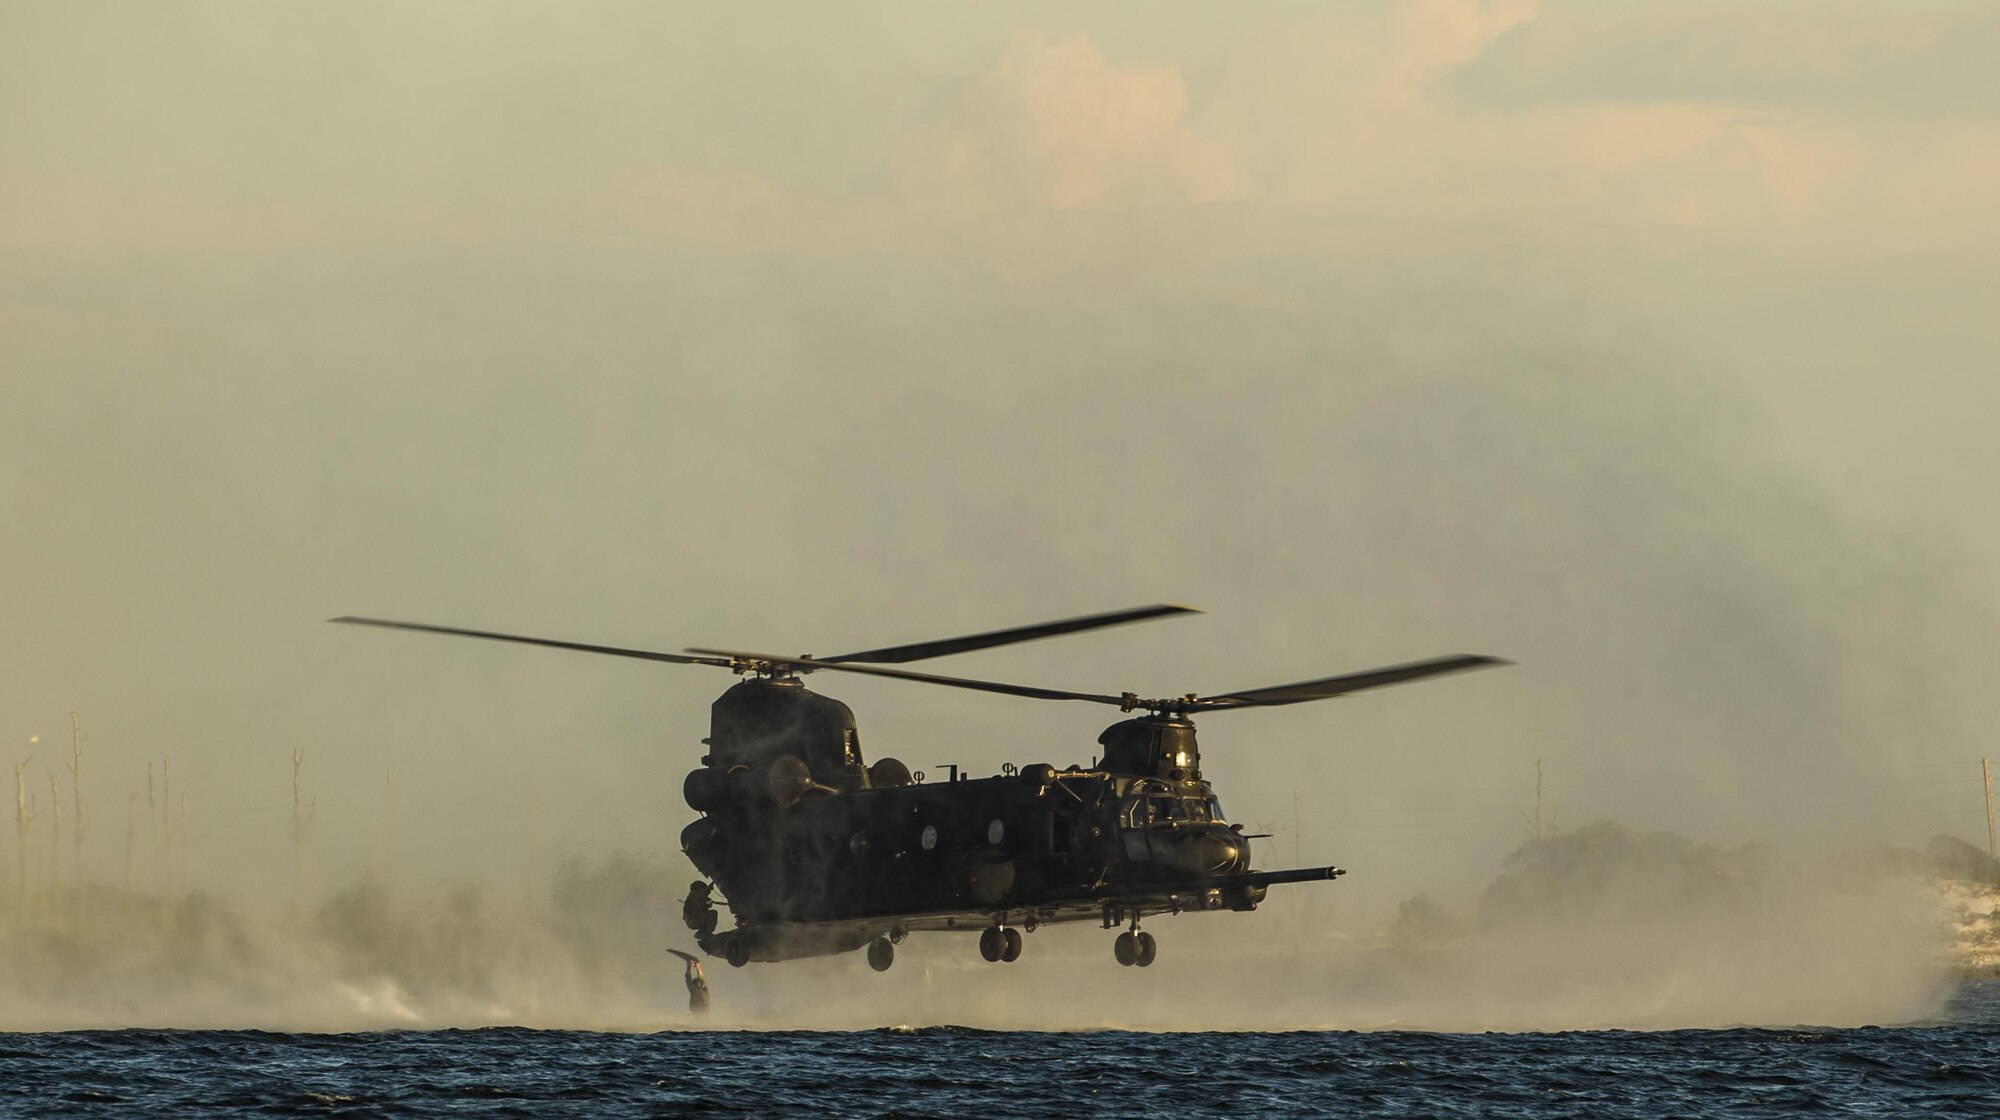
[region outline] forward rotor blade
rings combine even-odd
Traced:
[[[1267,688],[1246,690],[1223,695],[1202,697],[1196,703],[1199,708],[1221,710],[1238,707],[1280,705],[1335,697],[1348,693],[1484,667],[1512,664],[1504,659],[1481,655],[1455,655],[1361,672]]]
[[[924,673],[866,665],[829,662],[824,660],[711,649],[691,649],[690,652],[731,658],[740,661],[762,662],[805,670],[830,670],[894,678],[1037,699],[1087,701],[1122,707],[1127,702],[1125,697],[1067,691]]]
[[[855,652],[815,659],[824,663],[901,663],[1126,624],[1178,614],[1201,613],[1198,609],[1174,604],[1155,604],[1149,606],[1029,625],[971,635]]]
[[[510,642],[680,664],[699,664],[733,667],[733,661],[712,657],[702,657],[588,644],[477,630],[400,621],[347,616],[326,620],[330,622],[444,634]]]

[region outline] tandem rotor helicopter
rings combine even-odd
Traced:
[[[683,783],[687,805],[701,815],[681,832],[682,850],[707,881],[693,883],[682,912],[702,951],[737,965],[865,950],[875,971],[890,968],[896,944],[918,931],[978,931],[981,956],[990,962],[1017,960],[1028,934],[1049,923],[1092,919],[1119,933],[1113,952],[1120,965],[1147,967],[1156,959],[1157,943],[1141,919],[1192,911],[1253,911],[1273,885],[1335,879],[1340,867],[1251,870],[1251,838],[1228,821],[1202,770],[1192,715],[1297,703],[1508,662],[1488,656],[1456,655],[1273,687],[1161,698],[1066,691],[887,668],[897,664],[1188,613],[1194,608],[1160,604],[971,635],[820,657],[695,648],[675,654],[348,615],[328,621],[504,641],[655,661],[726,668],[744,678],[714,701],[706,753]],[[818,670],[856,673],[1036,699],[1086,701],[1142,714],[1116,722],[1099,734],[1101,757],[1090,766],[1004,765],[999,776],[973,779],[950,765],[946,781],[928,781],[892,757],[865,764],[850,707],[804,687],[801,676]],[[734,928],[718,931],[717,894],[734,917]]]

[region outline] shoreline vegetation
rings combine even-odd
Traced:
[[[1980,979],[2000,977],[2000,861],[1962,839],[1945,834],[1934,835],[1922,851],[1883,845],[1835,854],[1818,867],[1785,866],[1768,845],[1749,844],[1728,848],[1702,844],[1670,832],[1641,833],[1615,822],[1601,821],[1527,841],[1502,861],[1502,870],[1482,895],[1474,918],[1460,920],[1422,894],[1403,902],[1389,932],[1391,942],[1411,947],[1443,944],[1472,933],[1526,923],[1609,917],[1631,921],[1661,920],[1736,909],[1768,895],[1774,883],[1802,873],[1836,877],[1856,885],[1901,883],[1936,904],[1939,947],[1960,976]]]

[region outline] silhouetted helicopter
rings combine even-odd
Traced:
[[[1023,934],[1051,922],[1098,919],[1106,930],[1124,926],[1113,947],[1120,965],[1149,966],[1158,949],[1142,918],[1188,911],[1254,910],[1272,885],[1333,879],[1345,873],[1337,867],[1252,871],[1250,836],[1229,822],[1202,771],[1192,714],[1313,701],[1506,661],[1486,656],[1458,655],[1274,687],[1156,699],[1033,687],[887,668],[902,663],[1186,613],[1193,608],[1161,604],[972,635],[823,657],[777,655],[699,648],[673,654],[372,618],[342,617],[330,621],[481,638],[666,662],[722,667],[745,678],[714,701],[707,754],[683,782],[687,804],[702,815],[680,835],[684,853],[709,882],[693,883],[682,912],[701,949],[736,966],[865,949],[877,972],[891,967],[895,945],[916,931],[976,931],[986,961],[1014,961],[1023,951]],[[892,757],[864,764],[853,713],[847,704],[804,688],[800,676],[820,670],[858,673],[1038,699],[1088,701],[1144,714],[1112,724],[1097,738],[1103,753],[1091,766],[1003,765],[999,777],[971,778],[949,765],[947,781],[929,782]],[[735,918],[733,929],[717,930],[716,889]]]

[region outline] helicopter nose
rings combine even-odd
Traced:
[[[1172,861],[1181,872],[1195,876],[1210,876],[1234,873],[1247,867],[1247,843],[1233,833],[1219,830],[1205,830],[1197,833],[1182,833],[1175,836],[1172,848]]]

